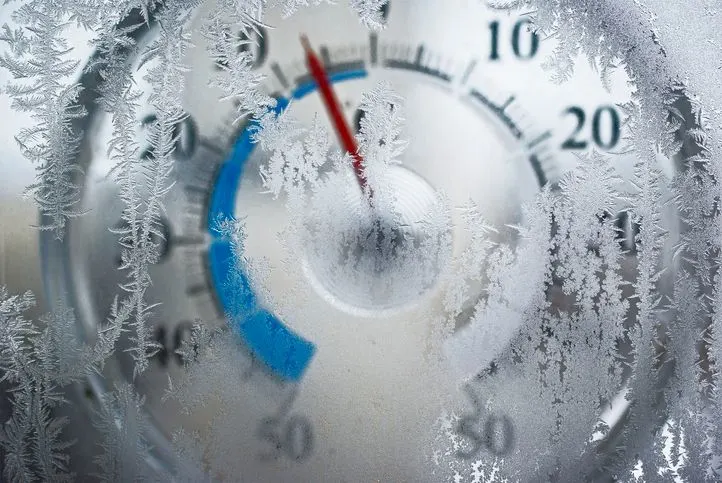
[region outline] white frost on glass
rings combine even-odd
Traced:
[[[578,462],[595,463],[593,432],[604,435],[610,430],[600,416],[619,391],[625,370],[631,372],[636,389],[629,392],[631,416],[624,430],[619,460],[595,462],[619,479],[714,481],[720,478],[722,387],[722,317],[721,262],[719,61],[690,62],[700,44],[708,51],[720,45],[719,30],[674,32],[681,20],[700,12],[717,23],[716,5],[702,0],[668,9],[667,1],[647,0],[661,15],[655,19],[641,2],[518,1],[490,1],[497,8],[526,8],[540,32],[558,37],[559,45],[547,63],[557,83],[571,78],[576,57],[584,54],[604,78],[611,69],[625,69],[637,90],[625,109],[638,159],[632,193],[621,193],[607,157],[595,154],[580,161],[580,168],[564,177],[555,191],[545,190],[525,209],[516,247],[490,241],[492,230],[472,205],[463,208],[472,243],[444,277],[446,319],[436,338],[449,338],[453,320],[472,302],[475,309],[468,325],[451,338],[447,349],[465,376],[495,360],[495,377],[468,382],[472,403],[510,414],[523,430],[510,453],[462,463],[453,454],[464,447],[454,429],[461,415],[454,413],[439,422],[440,445],[433,453],[441,478],[462,481],[532,480],[540,467],[564,481],[578,481],[585,469]],[[113,114],[113,140],[108,147],[125,206],[121,236],[123,268],[130,274],[95,345],[87,347],[73,338],[74,312],[60,303],[37,325],[22,316],[33,303],[32,294],[14,296],[0,289],[0,364],[3,380],[13,386],[13,411],[0,433],[5,456],[5,477],[10,480],[72,480],[61,432],[66,420],[51,417],[50,410],[62,402],[59,388],[100,370],[124,328],[133,328],[135,373],[141,373],[156,348],[149,338],[149,266],[157,261],[163,197],[170,188],[175,126],[182,121],[183,55],[190,44],[183,26],[196,2],[172,2],[157,13],[161,35],[142,54],[149,65],[150,101],[158,115],[151,128],[152,155],[141,164],[132,132],[138,94],[123,62],[112,62],[121,49],[137,47],[115,23],[135,6],[147,17],[157,2],[33,1],[18,8],[18,28],[4,26],[0,39],[10,46],[0,61],[17,79],[5,88],[19,110],[31,112],[38,124],[17,134],[23,151],[38,167],[38,182],[30,188],[47,220],[43,227],[62,239],[68,219],[76,216],[81,187],[74,181],[80,170],[73,162],[79,140],[69,124],[85,114],[76,102],[80,89],[70,78],[77,65],[67,58],[63,21],[73,20],[99,33],[96,44],[112,61],[98,67],[108,82],[101,87],[103,106]],[[258,90],[262,79],[250,69],[250,58],[226,32],[239,24],[248,32],[261,24],[263,9],[273,2],[288,13],[319,1],[220,1],[203,26],[211,56],[225,71],[212,84],[238,105],[238,119],[251,115],[262,127],[255,140],[273,155],[260,174],[271,195],[287,195],[288,209],[300,215],[293,234],[317,249],[330,238],[343,279],[357,279],[369,289],[379,261],[357,256],[377,249],[401,279],[389,279],[383,291],[393,296],[396,288],[418,292],[432,285],[448,244],[449,209],[441,194],[425,224],[427,237],[415,238],[395,208],[397,200],[387,181],[405,142],[399,138],[402,101],[384,84],[366,95],[359,143],[368,184],[351,217],[330,203],[355,181],[348,156],[330,152],[329,136],[317,123],[305,128],[292,120],[292,107],[277,115],[274,100]],[[194,482],[239,463],[229,447],[238,428],[242,385],[232,387],[227,380],[247,380],[250,362],[242,363],[229,333],[210,331],[199,323],[184,348],[185,380],[172,381],[167,395],[192,412],[214,404],[219,410],[203,435],[179,429],[173,439],[181,461],[196,464],[195,471],[177,470]],[[96,422],[106,437],[97,461],[106,479],[137,479],[147,446],[143,438],[142,400],[128,384],[107,395]],[[623,206],[638,229],[633,241],[637,259],[632,280],[623,277],[623,255],[610,214]],[[232,287],[241,270],[253,270],[262,281],[266,268],[243,258],[243,225],[235,220],[217,220],[220,234],[231,239],[238,268],[228,281]],[[381,0],[351,0],[363,25],[382,28]],[[696,150],[669,182],[656,163],[693,144]],[[661,220],[669,210],[682,218],[680,233],[668,233]],[[485,285],[482,299],[469,301],[472,283]],[[652,381],[672,369],[670,381],[660,389]],[[617,346],[623,342],[631,349],[623,358]],[[634,323],[624,326],[630,312]]]

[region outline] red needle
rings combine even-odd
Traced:
[[[301,35],[301,42],[306,54],[306,58],[307,66],[311,75],[316,82],[328,113],[331,119],[342,147],[354,158],[353,163],[353,167],[360,186],[363,192],[366,186],[366,178],[363,171],[363,159],[358,152],[358,146],[350,128],[343,115],[340,104],[336,96],[323,64],[313,50],[306,35]]]

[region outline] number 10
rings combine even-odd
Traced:
[[[514,54],[518,59],[525,60],[531,59],[536,55],[539,45],[539,36],[534,32],[530,32],[527,45],[522,48],[522,29],[532,22],[528,19],[522,19],[517,21],[512,31],[511,44]],[[500,21],[492,21],[489,25],[491,33],[491,46],[489,59],[493,61],[500,60],[499,48],[500,26]]]

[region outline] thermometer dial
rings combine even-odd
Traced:
[[[398,94],[398,104],[388,108],[404,118],[400,137],[409,144],[387,173],[403,238],[416,247],[434,240],[436,262],[422,271],[413,257],[395,264],[360,251],[353,269],[339,265],[335,254],[344,252],[332,232],[365,201],[351,164],[332,168],[345,174],[315,197],[307,220],[299,223],[285,196],[270,195],[264,173],[272,155],[253,142],[254,122],[237,123],[233,103],[218,103],[219,92],[207,82],[225,68],[209,58],[199,27],[209,6],[203,4],[188,27],[195,45],[189,52],[183,107],[188,116],[177,125],[173,189],[166,196],[161,257],[151,270],[150,300],[161,302],[152,312],[152,337],[161,347],[144,373],[134,379],[132,361],[121,352],[92,383],[95,398],[110,388],[110,381],[131,381],[146,400],[155,463],[178,469],[170,441],[179,426],[188,434],[215,432],[232,460],[206,461],[215,477],[259,481],[434,481],[449,468],[486,458],[501,458],[518,478],[532,480],[541,475],[565,474],[563,465],[585,467],[600,457],[560,458],[528,445],[525,430],[554,430],[535,426],[536,398],[522,375],[505,370],[512,342],[531,329],[520,322],[485,328],[474,322],[475,307],[487,295],[489,280],[479,276],[468,288],[460,312],[449,315],[445,302],[453,276],[474,238],[469,213],[480,213],[488,225],[488,239],[524,253],[532,253],[517,229],[528,221],[523,208],[543,193],[555,193],[564,174],[588,161],[591,150],[610,154],[622,185],[631,178],[635,157],[627,153],[625,115],[619,106],[630,99],[631,89],[621,70],[604,79],[588,64],[581,62],[570,80],[557,85],[542,65],[554,48],[554,40],[535,33],[523,12],[508,14],[474,1],[390,1],[381,12],[387,28],[369,33],[344,5],[324,5],[300,11],[287,19],[273,9],[249,38],[238,28],[239,48],[251,52],[254,69],[265,76],[264,90],[277,99],[276,111],[292,114],[306,130],[319,125],[333,135],[335,128],[299,40],[305,34],[322,63],[345,122],[356,135],[365,125],[364,95],[382,83]],[[108,226],[121,227],[122,206],[105,151],[112,129],[110,117],[93,108],[80,160],[86,170],[82,206],[89,214],[70,222],[67,245],[48,250],[64,250],[47,269],[50,292],[66,292],[89,339],[106,316],[125,274],[119,271],[120,245]],[[203,376],[224,387],[213,389],[236,398],[232,416],[211,405],[187,414],[166,392],[168,378],[179,380],[188,375],[182,350],[198,322],[208,328],[231,332],[233,344],[217,344],[215,350],[231,359],[220,366],[238,369]],[[598,416],[612,429],[602,433],[590,426],[584,441],[569,440],[566,447],[581,447],[589,439],[600,440],[601,460],[623,423],[624,395],[633,383],[622,378],[611,409]],[[235,257],[233,241],[218,231],[218,220],[238,220],[244,225],[244,262]],[[142,156],[153,156],[145,134],[155,115],[145,93],[136,126]],[[622,246],[633,247],[634,227],[621,205],[610,210]],[[557,280],[546,291],[549,304],[561,311],[574,311]],[[448,230],[430,233],[427,229],[431,214],[449,216]],[[139,87],[147,93],[140,59],[130,58]],[[579,384],[595,381],[603,363],[584,366],[590,373]],[[146,45],[158,32],[152,24],[138,39]],[[228,323],[227,314],[244,313],[242,323]],[[636,255],[628,250],[623,266],[633,267]],[[296,226],[316,226],[300,235]]]

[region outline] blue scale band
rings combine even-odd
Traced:
[[[246,129],[239,137],[230,156],[222,166],[216,179],[210,198],[208,217],[209,223],[208,229],[213,239],[208,254],[212,281],[224,311],[233,321],[234,329],[247,345],[257,359],[262,362],[275,374],[283,380],[300,381],[316,350],[315,345],[292,331],[278,318],[260,305],[246,274],[238,271],[232,252],[230,242],[219,235],[211,224],[216,218],[233,218],[236,195],[246,162],[255,146],[251,139],[250,129]],[[367,77],[365,69],[335,73],[329,78],[332,83]],[[316,90],[316,83],[310,82],[299,86],[291,95],[291,99],[299,99]],[[280,98],[275,110],[279,112],[290,103],[286,98]]]

